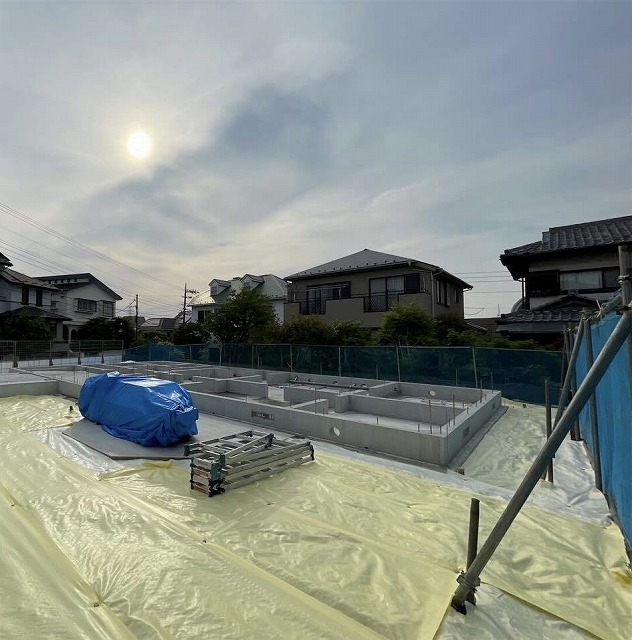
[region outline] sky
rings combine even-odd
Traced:
[[[212,279],[270,273],[282,277],[366,248],[438,265],[474,286],[465,296],[465,316],[473,319],[508,313],[521,291],[498,259],[503,250],[538,240],[549,227],[627,215],[632,211],[632,3],[600,1],[417,2],[325,0],[272,2],[0,2],[0,251],[10,258],[16,270],[31,276],[90,272],[119,294],[118,315],[132,314],[134,295],[139,294],[139,315],[173,317],[182,307],[185,287],[204,292]],[[141,130],[152,144],[145,158],[129,154],[128,139]]]

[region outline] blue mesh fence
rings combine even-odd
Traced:
[[[491,388],[502,391],[504,397],[532,403],[544,404],[544,380],[548,377],[551,383],[552,403],[557,402],[561,378],[562,358],[559,352],[463,347],[396,347],[392,346],[342,347],[334,346],[250,344],[202,345],[183,345],[154,344],[128,349],[124,359],[181,362],[186,361],[255,369],[283,370],[291,372],[448,385]]]
[[[595,393],[597,414],[597,423],[603,491],[611,498],[615,506],[621,527],[628,542],[632,547],[632,405],[630,371],[627,343],[620,350],[598,385]],[[595,324],[589,325],[592,339],[593,358],[596,358],[619,320],[619,316],[611,314]],[[580,414],[579,420],[581,433],[594,460],[594,445],[590,417],[590,412],[588,402]],[[578,387],[587,375],[586,342],[581,340],[575,370]]]

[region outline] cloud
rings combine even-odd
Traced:
[[[498,255],[506,248],[538,239],[548,226],[623,214],[631,210],[629,108],[632,101],[629,25],[632,8],[627,4],[561,3],[223,3],[161,3],[148,8],[139,3],[86,3],[77,5],[17,5],[4,7],[0,24],[4,55],[0,57],[0,147],[0,199],[122,262],[176,284],[194,281],[198,289],[213,278],[268,271],[282,276],[366,247],[415,257],[456,272],[499,270]],[[176,299],[179,293],[123,269],[112,280],[128,291],[145,290],[154,298]],[[140,126],[154,138],[154,155],[144,163],[132,163],[125,150],[125,135]],[[85,259],[84,255],[36,233],[33,242]],[[118,269],[93,257],[94,271]],[[495,295],[487,306],[496,311]]]

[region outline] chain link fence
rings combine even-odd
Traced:
[[[193,362],[255,369],[280,370],[291,372],[447,385],[500,390],[506,398],[544,405],[544,379],[549,378],[552,402],[557,402],[562,375],[562,353],[539,350],[500,349],[471,347],[406,347],[384,346],[348,347],[336,346],[248,344],[192,345],[149,344],[126,350],[124,356],[125,360],[144,361]]]
[[[123,353],[123,342],[118,340],[88,340],[86,341],[74,341],[67,343],[60,343],[52,341],[0,341],[0,370],[7,371],[11,368],[40,368],[45,366],[121,362]]]

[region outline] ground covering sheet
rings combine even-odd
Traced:
[[[8,638],[403,638],[434,638],[446,613],[466,552],[470,493],[376,466],[317,452],[315,462],[211,499],[189,490],[187,469],[165,461],[97,474],[56,452],[28,432],[69,426],[77,417],[63,398],[51,397],[0,399],[1,496],[0,636]],[[482,576],[483,581],[602,638],[628,638],[632,623],[632,588],[620,530],[527,507],[516,521]],[[503,502],[481,495],[481,536],[485,536],[501,514]]]

